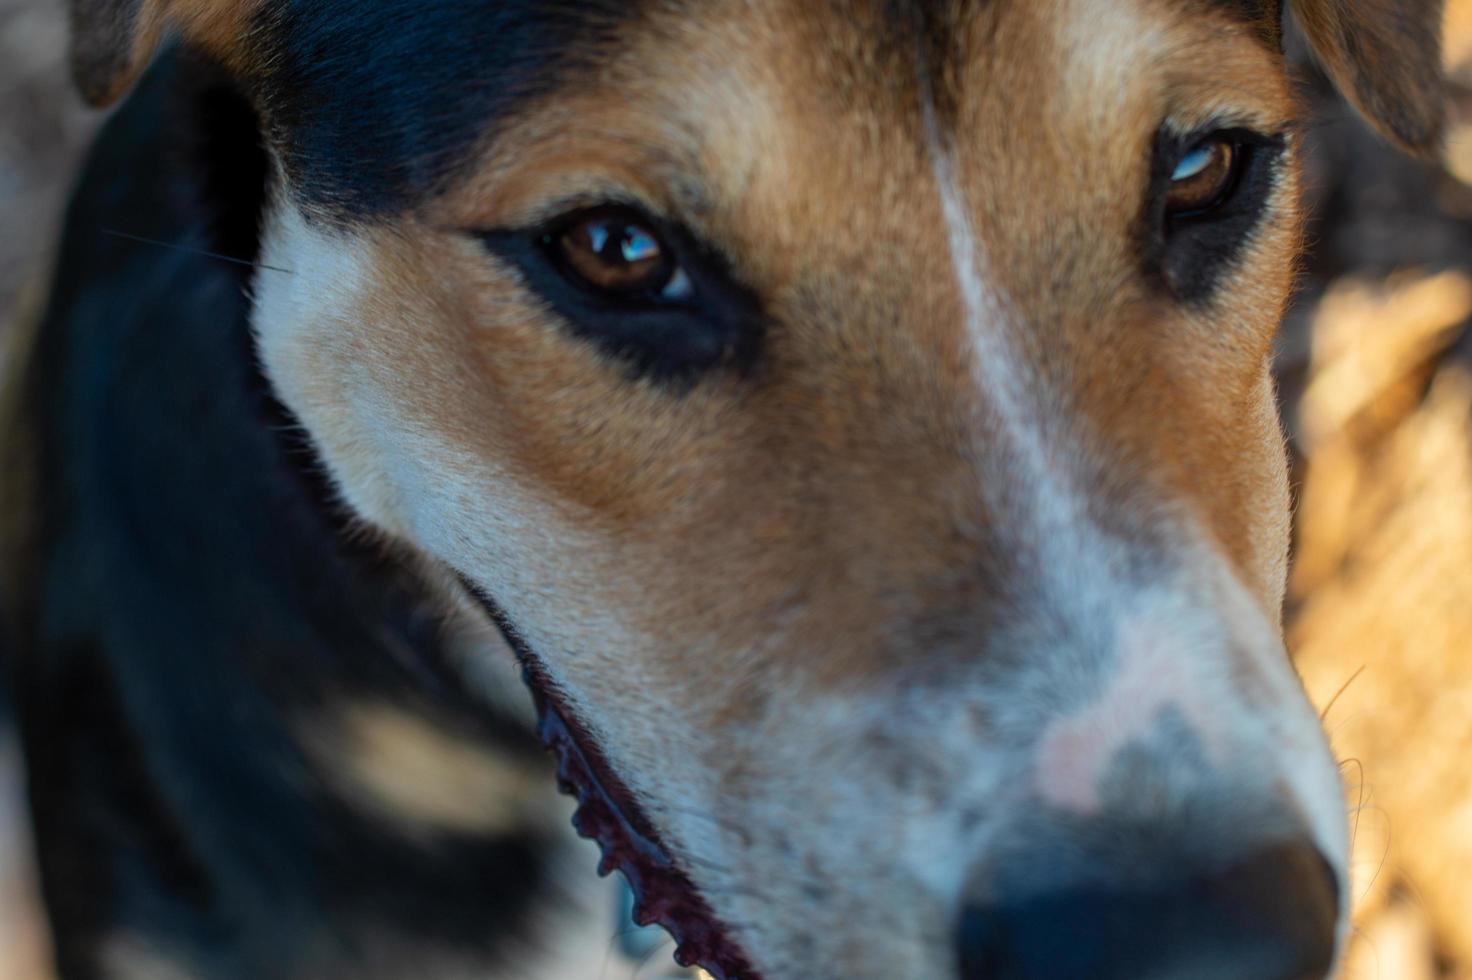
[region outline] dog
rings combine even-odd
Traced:
[[[236,0],[73,0],[73,64],[82,93],[97,106],[124,100],[99,137],[70,207],[47,311],[11,359],[4,471],[4,619],[48,912],[63,977],[595,977],[600,963],[573,953],[611,936],[541,760],[550,745],[579,830],[631,884],[638,919],[667,928],[681,960],[718,978],[1308,980],[1330,976],[1348,927],[1347,829],[1338,767],[1280,640],[1290,492],[1268,361],[1300,247],[1301,114],[1282,50],[1285,12],[1364,118],[1410,153],[1433,153],[1444,124],[1435,0],[1110,0]]]

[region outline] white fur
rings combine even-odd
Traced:
[[[1048,410],[1048,391],[1013,340],[1020,321],[989,277],[986,249],[972,222],[958,159],[926,103],[926,136],[972,360],[978,491],[1006,508],[1008,544],[1039,558],[1031,620],[990,641],[1028,652],[1025,667],[999,684],[982,663],[958,665],[947,683],[924,687],[895,683],[845,691],[784,686],[747,730],[712,732],[688,705],[714,702],[712,688],[745,682],[738,667],[689,677],[656,676],[640,653],[659,641],[641,634],[626,611],[599,601],[602,577],[617,573],[623,542],[575,521],[499,460],[473,455],[411,417],[370,377],[332,377],[342,399],[324,411],[312,355],[348,335],[372,272],[369,250],[351,234],[314,227],[283,202],[276,206],[262,260],[296,273],[263,277],[258,288],[255,326],[268,374],[320,445],[345,498],[361,516],[412,541],[495,596],[565,687],[619,769],[750,952],[776,977],[788,966],[824,962],[845,977],[941,976],[951,969],[950,928],[978,864],[1036,808],[1038,796],[1066,811],[1096,807],[1099,775],[1168,705],[1178,708],[1214,758],[1231,760],[1243,794],[1292,785],[1326,854],[1343,861],[1343,817],[1333,762],[1271,624],[1193,522],[1179,519],[1181,565],[1160,582],[1131,582],[1117,574],[1123,547],[1088,520],[1085,489],[1072,467],[1087,449]],[[1070,772],[1049,741],[1092,738],[1100,747]],[[687,642],[711,664],[738,664],[743,653],[691,635]],[[750,644],[782,650],[783,636],[776,628]],[[601,682],[617,675],[619,698],[606,697]],[[1105,651],[1089,645],[1099,635],[1115,638]]]
[[[1032,504],[1031,518],[1038,533],[1033,545],[1070,550],[1074,559],[1099,551],[1102,543],[1082,515],[1071,474],[1048,445],[1042,406],[1046,398],[1045,382],[1015,348],[1008,331],[1015,328],[1017,317],[1009,312],[1003,297],[988,281],[986,257],[975,232],[965,194],[958,180],[955,155],[940,130],[932,98],[927,86],[922,107],[930,161],[941,206],[970,347],[973,386],[979,403],[984,404],[996,425],[977,427],[979,461],[1007,460],[1012,472],[999,474],[989,465],[979,476],[983,485],[999,483],[999,477],[1029,487],[1025,498]],[[1091,570],[1106,563],[1100,555],[1090,562]],[[1002,453],[995,442],[1006,442]]]
[[[1240,777],[1261,787],[1287,785],[1317,841],[1344,881],[1346,846],[1342,791],[1323,733],[1274,629],[1192,517],[1178,517],[1176,535],[1185,568],[1171,581],[1148,587],[1120,576],[1123,543],[1108,537],[1088,519],[1084,491],[1069,464],[1089,453],[1060,419],[1048,419],[1047,382],[1018,350],[1010,332],[1019,327],[1004,294],[989,280],[986,250],[975,230],[952,146],[940,129],[927,86],[922,107],[927,144],[969,340],[975,397],[985,408],[976,426],[982,488],[1006,481],[1008,492],[990,498],[1025,502],[1026,510],[1003,515],[1016,525],[1000,531],[1041,556],[1044,614],[1069,624],[1076,635],[1114,635],[1114,664],[1103,670],[1078,663],[1079,652],[1038,650],[1037,694],[1048,701],[1083,699],[1075,712],[1018,718],[1020,728],[1042,731],[1034,749],[1032,783],[1042,800],[1066,811],[1092,813],[1100,806],[1100,784],[1115,757],[1146,734],[1166,707],[1178,709],[1214,760],[1233,771],[1250,759],[1253,770]],[[1245,649],[1251,681],[1272,694],[1269,703],[1249,703],[1232,675]],[[989,772],[971,781],[979,794],[996,781]],[[939,857],[954,867],[955,852]],[[1004,696],[1027,702],[1015,689]]]

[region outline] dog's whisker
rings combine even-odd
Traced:
[[[637,980],[644,970],[648,968],[661,953],[668,955],[673,952],[674,941],[667,937],[641,958],[634,971],[633,978]]]
[[[625,937],[636,935],[642,932],[646,927],[631,925],[616,930],[610,937],[606,945],[602,964],[599,975],[600,979],[606,977],[615,957],[623,955],[619,948]]]
[[[1351,763],[1357,767],[1358,775],[1356,793],[1356,804],[1350,811],[1354,816],[1350,837],[1350,846],[1352,850],[1358,836],[1360,815],[1366,804],[1366,781],[1363,763],[1356,757],[1352,757],[1340,765],[1342,766]]]
[[[293,270],[253,260],[227,255],[197,247],[155,239],[101,226],[98,231],[104,235],[161,248],[197,255],[224,262],[282,273],[290,275],[296,275]]]
[[[1329,700],[1320,713],[1320,718],[1323,722],[1340,698],[1356,680],[1362,676],[1368,668],[1368,664],[1363,664],[1353,672]]]
[[[1393,848],[1393,829],[1390,822],[1390,815],[1382,806],[1366,804],[1367,808],[1379,813],[1385,818],[1384,831],[1384,841],[1379,858],[1374,871],[1359,894],[1356,898],[1356,904],[1362,902],[1373,890],[1381,875],[1385,869]]]

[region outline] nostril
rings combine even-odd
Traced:
[[[1126,881],[1114,886],[1091,875],[1089,885],[1038,891],[1011,882],[1024,896],[966,907],[955,934],[961,980],[1231,980],[1324,980],[1333,965],[1340,904],[1337,880],[1318,850],[1305,840],[1268,846],[1226,867],[1164,875],[1149,882]]]

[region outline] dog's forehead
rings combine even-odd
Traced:
[[[394,213],[440,191],[511,120],[576,93],[628,84],[639,72],[687,91],[766,81],[792,98],[794,85],[818,88],[883,125],[918,124],[917,85],[930,85],[942,113],[966,81],[957,64],[995,49],[994,26],[1008,18],[1050,22],[1054,30],[1078,21],[1129,20],[1151,12],[1168,21],[1195,14],[1228,17],[1266,31],[1278,22],[1279,0],[1117,0],[718,0],[450,0],[429,5],[403,0],[347,5],[311,0],[272,0],[256,9],[251,74],[296,193],[344,216]],[[1087,29],[1080,37],[1108,36],[1116,31]],[[648,97],[635,83],[623,97]],[[659,93],[678,105],[680,91]]]
[[[271,130],[298,193],[343,212],[357,214],[393,211],[434,187],[494,125],[520,103],[547,90],[564,70],[589,55],[598,40],[648,6],[638,0],[564,0],[557,2],[462,0],[422,3],[417,0],[376,0],[372,3],[341,4],[310,0],[280,0],[261,5],[256,14],[253,84],[260,95]]]
[[[916,26],[936,22],[925,10],[942,4],[872,0],[762,0],[734,3],[723,0],[452,0],[428,5],[406,0],[347,5],[311,0],[266,0],[256,12],[252,77],[297,192],[348,215],[398,211],[460,172],[468,155],[531,108],[609,86],[608,68],[640,49],[652,74],[661,72],[662,53],[676,56],[683,45],[721,36],[722,59],[691,68],[706,77],[688,77],[687,83],[705,83],[774,55],[773,35],[788,35],[787,51],[841,74],[846,64],[874,63],[874,51],[913,49]],[[850,86],[862,76],[850,71]]]

